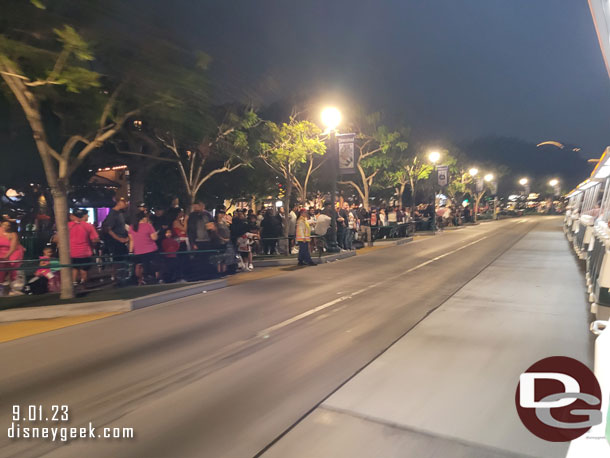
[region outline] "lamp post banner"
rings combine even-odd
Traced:
[[[449,181],[448,175],[449,171],[448,170],[448,166],[444,165],[438,165],[437,168],[438,185],[442,187],[443,186],[447,186]]]
[[[356,134],[352,133],[337,135],[338,147],[338,154],[339,172],[342,174],[350,174],[355,173],[355,147],[354,143]]]
[[[482,192],[484,188],[484,182],[483,178],[479,177],[476,180],[476,192]]]

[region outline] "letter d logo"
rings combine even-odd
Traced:
[[[572,404],[576,398],[567,397],[556,401],[547,402],[539,401],[535,401],[535,380],[555,380],[562,383],[564,387],[563,393],[580,393],[580,386],[577,380],[568,375],[560,373],[542,372],[543,373],[527,372],[520,375],[520,405],[524,408],[554,408],[563,407]]]
[[[595,376],[587,366],[572,358],[560,356],[555,356],[540,360],[519,376],[519,382],[515,395],[515,402],[518,415],[526,428],[535,435],[545,440],[555,442],[564,442],[573,440],[586,433],[592,425],[599,423],[601,418],[601,389]]]

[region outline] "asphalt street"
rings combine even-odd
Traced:
[[[50,456],[55,457],[252,457],[262,452],[280,436],[463,287],[526,234],[544,224],[544,218],[531,217],[482,224],[419,239],[411,243],[320,266],[290,270],[279,276],[250,282],[125,314],[0,344],[0,427],[0,457]],[[69,422],[42,421],[36,425],[53,427],[87,425],[135,428],[134,439],[79,439],[67,444],[38,439],[7,439],[14,405],[41,406],[45,413],[54,405],[69,405]]]

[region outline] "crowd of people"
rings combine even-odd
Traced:
[[[129,205],[125,199],[118,199],[98,229],[88,221],[89,213],[82,209],[73,209],[68,222],[72,277],[75,287],[86,287],[92,267],[102,268],[109,274],[111,282],[128,278],[136,284],[189,281],[253,270],[253,256],[298,255],[298,265],[314,266],[313,253],[320,255],[332,248],[343,251],[353,250],[356,243],[371,245],[375,237],[386,233],[383,228],[401,227],[415,221],[430,221],[434,213],[433,205],[423,204],[413,208],[385,205],[367,210],[363,205],[345,201],[337,202],[334,207],[327,201],[318,208],[295,205],[287,212],[281,207],[268,207],[258,211],[245,208],[232,208],[229,213],[223,205],[210,212],[203,202],[195,202],[189,213],[176,206],[164,210],[150,211],[145,203],[139,203],[130,221],[127,216]],[[12,285],[13,294],[17,294],[25,280],[17,281],[25,249],[20,245],[16,222],[6,220],[0,227],[0,285]],[[58,291],[60,287],[56,245],[59,241],[55,235],[41,253],[33,279],[29,279],[27,289],[31,292]],[[469,217],[469,208],[454,209],[449,205],[437,208],[436,217],[438,226],[452,224]]]

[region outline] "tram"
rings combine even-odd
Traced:
[[[597,320],[608,320],[610,316],[610,233],[610,148],[608,146],[590,176],[567,195],[568,203],[564,220],[564,231],[578,257],[586,262],[586,273],[587,291],[592,313],[596,315]]]

